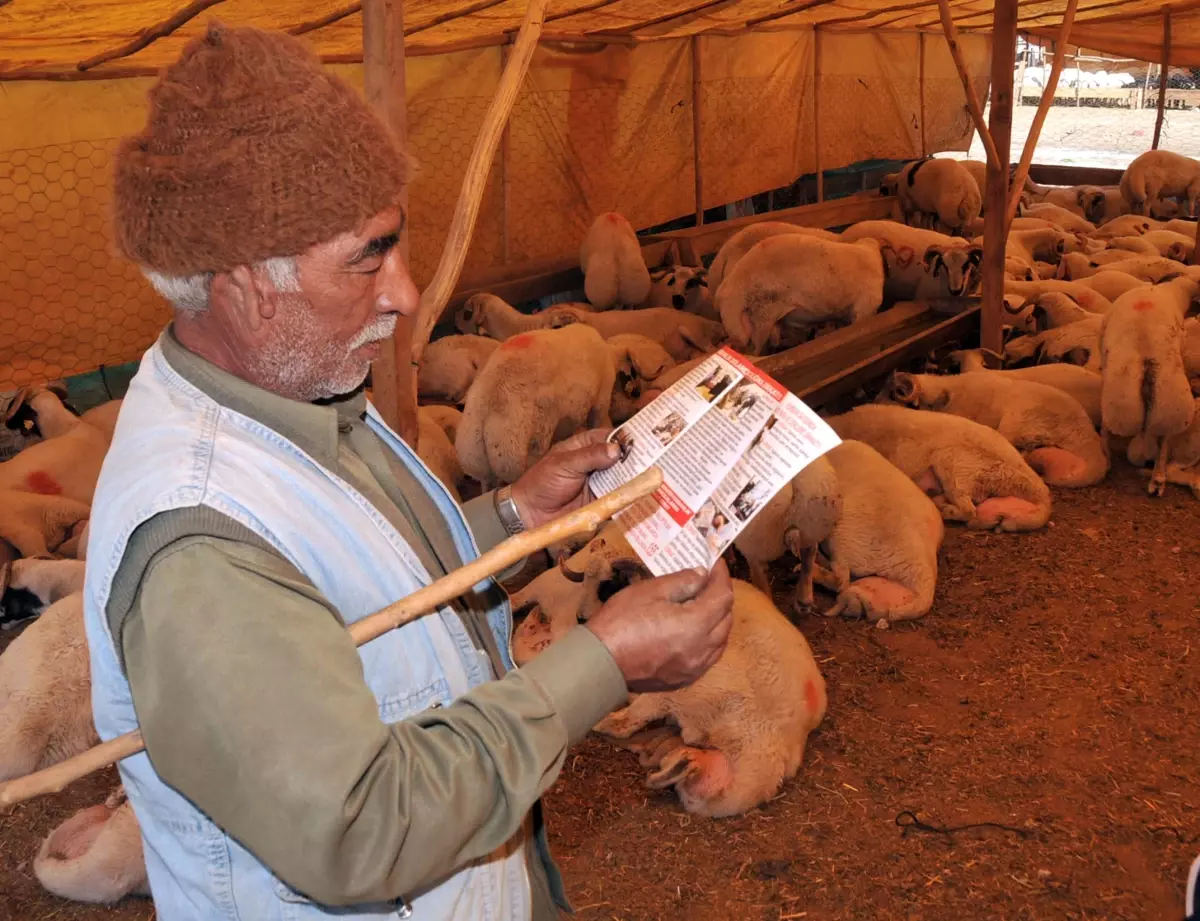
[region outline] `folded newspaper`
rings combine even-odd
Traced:
[[[593,494],[603,496],[656,463],[663,470],[664,484],[614,517],[631,545],[656,576],[698,567],[711,568],[731,542],[788,482],[841,441],[829,426],[793,394],[734,351],[724,348],[697,366],[609,435],[621,448],[620,461],[589,478]]]

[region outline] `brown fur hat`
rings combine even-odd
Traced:
[[[211,24],[206,34],[190,42],[149,92],[149,118],[142,133],[122,140],[115,158],[114,197],[115,240],[126,257],[144,266],[170,276],[226,271],[269,258],[299,254],[312,245],[360,227],[366,219],[398,203],[406,178],[406,162],[389,131],[352,87],[326,71],[304,43],[284,33]]]

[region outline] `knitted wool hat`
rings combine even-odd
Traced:
[[[212,24],[205,35],[190,42],[149,92],[149,119],[141,134],[123,139],[115,157],[114,198],[115,240],[128,259],[169,276],[226,271],[266,259],[298,254],[310,246],[361,226],[365,220],[397,203],[406,179],[406,162],[389,131],[352,87],[324,70],[316,56],[300,41],[282,33]]]

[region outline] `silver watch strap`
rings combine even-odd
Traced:
[[[526,530],[525,524],[516,505],[511,496],[511,487],[506,485],[496,490],[494,494],[494,503],[499,518],[506,532],[511,536],[518,534]]]

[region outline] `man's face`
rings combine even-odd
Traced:
[[[300,291],[290,292],[272,289],[268,295],[275,312],[266,341],[256,351],[259,376],[273,384],[272,390],[294,399],[310,401],[351,392],[365,381],[371,361],[379,355],[381,341],[395,333],[398,317],[415,315],[420,298],[399,252],[398,241],[405,217],[397,207],[376,215],[357,232],[345,234],[311,248],[296,259]],[[407,342],[399,344],[406,353]]]

